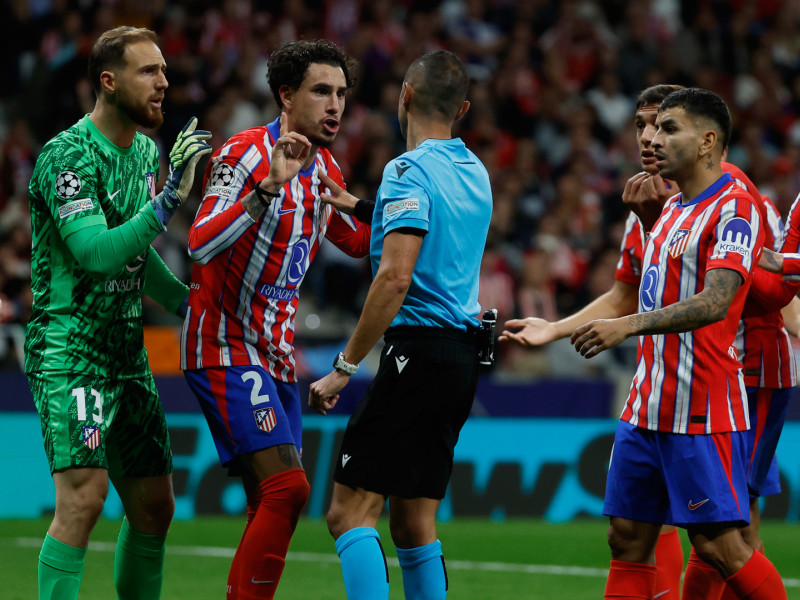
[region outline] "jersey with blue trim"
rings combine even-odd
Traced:
[[[790,337],[785,328],[780,310],[766,310],[758,303],[751,288],[743,310],[743,317],[738,327],[735,342],[739,359],[743,366],[746,386],[775,389],[791,388],[797,384],[796,363]],[[749,193],[759,209],[765,236],[764,246],[780,252],[783,247],[783,224],[778,210],[766,196],[762,196],[749,178],[735,165],[722,161],[722,171],[732,176],[736,184]],[[629,213],[616,272],[616,279],[638,288],[641,280],[641,265],[645,240],[640,221],[634,213]]]
[[[262,365],[275,379],[286,382],[296,382],[293,346],[295,317],[299,300],[299,288],[322,240],[326,237],[350,256],[360,257],[368,255],[370,228],[322,203],[319,197],[325,190],[318,173],[324,172],[344,188],[341,170],[328,150],[320,148],[312,165],[284,185],[279,195],[256,221],[250,217],[240,200],[268,175],[272,148],[280,133],[278,119],[268,125],[247,130],[234,136],[212,155],[204,176],[204,196],[189,235],[189,252],[195,262],[192,273],[188,310],[181,336],[181,369],[188,370],[224,366]]]
[[[760,257],[764,236],[759,210],[752,197],[736,184],[730,175],[725,174],[695,199],[683,203],[681,193],[668,200],[647,241],[642,262],[642,278],[639,295],[639,313],[658,310],[694,296],[703,290],[706,274],[713,269],[730,269],[740,274],[743,280],[724,319],[688,332],[640,336],[638,344],[638,365],[627,401],[620,418],[634,425],[652,430],[686,434],[704,434],[747,430],[749,426],[745,385],[734,342],[752,272]]]
[[[401,228],[411,228],[425,232],[406,297],[391,326],[429,326],[465,330],[470,326],[477,326],[481,309],[478,299],[480,265],[492,212],[492,196],[489,177],[485,167],[459,138],[446,140],[429,139],[386,165],[376,201],[372,224],[372,238],[370,252],[373,274],[377,272],[386,234]]]

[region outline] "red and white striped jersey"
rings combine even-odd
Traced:
[[[293,351],[294,321],[299,299],[299,287],[322,239],[326,237],[350,256],[363,257],[369,253],[370,228],[322,203],[318,196],[325,190],[317,174],[321,171],[343,186],[341,171],[328,150],[320,149],[312,166],[285,184],[276,199],[256,222],[250,217],[239,200],[268,175],[273,143],[279,136],[279,121],[275,121],[267,126],[252,128],[234,136],[212,155],[204,176],[204,196],[189,235],[189,253],[195,261],[190,285],[189,306],[182,332],[181,369],[189,370],[221,366],[262,365],[276,379],[286,382],[296,382]]]
[[[706,272],[721,268],[737,271],[744,279],[736,294],[726,317],[721,321],[683,333],[639,336],[638,365],[621,419],[647,429],[686,434],[704,434],[749,429],[744,379],[733,343],[750,281],[750,274],[760,256],[764,237],[759,210],[751,197],[734,182],[730,175],[725,174],[698,197],[682,205],[680,193],[667,202],[646,243],[642,263],[642,276],[639,297],[639,312],[648,312],[657,310],[694,296],[703,290]]]
[[[766,311],[748,297],[743,311],[744,315],[738,327],[735,343],[739,359],[743,365],[746,386],[776,389],[794,387],[797,382],[795,358],[789,335],[784,326],[783,319],[779,310]],[[759,208],[765,235],[764,246],[780,251],[783,240],[783,229],[780,214],[772,202],[766,197],[760,195],[756,187],[746,175],[735,165],[722,162],[723,172],[730,173],[738,185],[750,193]],[[641,280],[641,265],[645,240],[640,221],[632,212],[627,219],[625,233],[621,247],[621,253],[616,272],[616,278],[625,283],[638,287]],[[800,238],[796,246],[800,249]]]

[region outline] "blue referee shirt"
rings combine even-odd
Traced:
[[[415,149],[389,162],[385,168],[373,215],[370,253],[373,276],[377,272],[385,235],[399,228],[413,228],[426,232],[414,270],[412,282],[402,306],[391,325],[433,326],[465,330],[469,326],[478,326],[481,309],[478,300],[480,266],[492,212],[492,196],[489,177],[485,167],[459,138],[447,140],[427,139]]]

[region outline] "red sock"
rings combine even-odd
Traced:
[[[247,498],[247,516],[244,531],[230,568],[227,584],[227,593],[226,600],[238,600],[238,579],[241,565],[242,547],[242,543],[253,520],[261,500],[261,495],[252,495]]]
[[[785,600],[787,596],[786,591],[779,573],[769,559],[759,552],[754,552],[751,558],[741,569],[725,580],[726,582],[738,596],[741,600]]]
[[[680,600],[680,583],[684,560],[680,537],[676,528],[668,532],[660,535],[655,549],[656,563],[656,594],[659,600]]]
[[[682,600],[717,600],[721,597],[725,584],[723,577],[714,567],[702,560],[692,546],[683,582]]]
[[[611,560],[611,564],[604,594],[604,599],[629,600],[649,600],[653,598],[656,579],[656,566],[626,561]]]
[[[730,585],[726,584],[722,596],[720,600],[739,600],[739,596],[734,592]],[[756,550],[764,555],[763,543],[762,543],[760,548]]]
[[[261,482],[261,498],[254,517],[246,531],[236,553],[241,555],[238,562],[239,575],[237,600],[269,600],[273,598],[285,564],[285,557],[300,514],[307,500],[310,489],[303,469],[298,468],[282,472]]]

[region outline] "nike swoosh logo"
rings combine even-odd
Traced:
[[[399,372],[400,374],[407,364],[409,359],[408,357],[395,357],[396,362],[398,370],[398,374]]]
[[[410,168],[411,168],[411,165],[403,165],[397,164],[395,165],[396,169],[398,178],[401,178],[404,173]]]
[[[273,580],[256,580],[253,576],[251,579],[251,583],[254,584],[268,584],[276,582]]]
[[[108,192],[107,191],[109,201],[113,201],[115,197],[119,194],[121,190],[117,190],[112,194]]]
[[[349,460],[351,459],[351,455],[345,454],[343,454],[342,457],[342,467],[344,468]]]
[[[671,591],[671,589],[668,589],[664,591],[654,595],[653,598],[655,600],[662,596],[663,596]]]
[[[689,510],[693,511],[704,504],[710,501],[710,500],[711,499],[707,498],[697,503],[693,503],[691,500],[688,502],[688,506]]]
[[[278,211],[278,215],[283,215],[295,212],[293,208],[290,209],[279,209]]]

